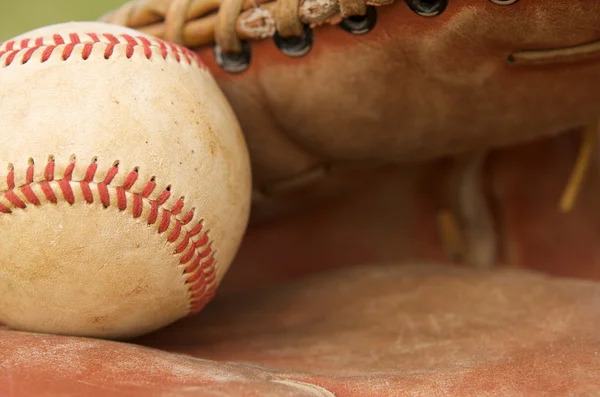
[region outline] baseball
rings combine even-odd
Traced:
[[[211,75],[192,51],[127,28],[96,22],[71,22],[44,27],[21,35],[0,45],[0,113],[2,142],[0,148],[0,322],[17,330],[116,339],[124,339],[146,334],[200,311],[211,299],[236,254],[247,225],[250,209],[251,181],[249,156],[244,138],[232,109]]]

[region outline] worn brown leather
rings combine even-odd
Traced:
[[[600,83],[599,51],[589,55],[585,62],[575,56],[560,63],[545,61],[535,65],[510,64],[506,61],[513,53],[525,50],[548,51],[600,41],[600,5],[594,1],[521,0],[503,7],[486,0],[450,0],[445,11],[438,16],[428,18],[417,15],[402,1],[377,8],[378,18],[374,29],[365,35],[354,36],[337,26],[326,25],[313,28],[313,49],[301,59],[284,56],[271,39],[250,41],[252,59],[248,70],[240,74],[228,74],[215,64],[212,45],[205,45],[197,49],[214,74],[240,119],[251,149],[256,186],[272,195],[297,179],[302,186],[304,174],[321,175],[316,169],[366,162],[406,162],[513,144],[556,134],[585,125],[597,119],[600,109],[597,88]],[[143,30],[145,26],[139,19],[128,24]],[[159,11],[151,26],[161,23]]]
[[[401,2],[380,8],[379,23],[372,32],[364,36],[352,37],[337,27],[323,27],[314,30],[315,46],[309,55],[301,59],[287,59],[268,40],[253,44],[253,62],[245,75],[226,75],[214,64],[210,47],[198,50],[211,68],[239,116],[253,155],[257,183],[265,183],[294,175],[322,163],[330,164],[340,160],[370,160],[407,161],[506,144],[554,134],[589,123],[598,117],[600,102],[597,95],[600,73],[597,61],[557,65],[519,67],[507,65],[505,57],[513,51],[524,49],[551,49],[599,40],[600,13],[593,1],[578,2],[567,9],[563,1],[521,1],[511,6],[499,7],[482,0],[464,1],[457,0],[439,17],[427,19],[415,15]]]
[[[600,390],[600,358],[597,325],[600,320],[600,286],[589,282],[554,278],[527,272],[454,269],[424,263],[412,266],[386,264],[350,268],[267,289],[217,299],[200,317],[190,319],[130,344],[94,340],[0,331],[0,395],[13,397],[30,396],[210,396],[363,397],[414,396],[542,396],[593,396]]]
[[[417,221],[432,224],[450,213],[453,218],[430,229],[429,247],[416,260],[438,255],[439,248],[453,261],[481,266],[496,266],[507,261],[519,262],[521,253],[511,249],[512,240],[521,238],[517,229],[508,230],[502,213],[520,204],[502,198],[504,192],[490,189],[496,176],[486,173],[495,150],[569,134],[567,141],[575,143],[556,151],[562,159],[551,197],[543,197],[546,216],[563,217],[558,205],[577,161],[583,127],[599,120],[600,102],[596,94],[600,83],[600,15],[597,2],[589,1],[570,3],[549,0],[529,1],[522,0],[503,6],[487,0],[453,0],[438,17],[418,16],[404,1],[378,6],[376,26],[365,35],[353,35],[342,29],[334,17],[323,25],[312,26],[313,45],[309,53],[296,59],[283,54],[272,39],[250,40],[251,61],[247,70],[239,74],[226,72],[216,63],[209,28],[211,18],[220,20],[230,3],[190,1],[186,20],[176,29],[162,17],[171,15],[168,5],[183,2],[136,0],[132,11],[108,14],[104,19],[179,39],[201,54],[240,119],[251,153],[255,191],[251,225],[272,220],[330,197],[343,197],[362,183],[368,183],[390,167],[399,167],[403,173],[422,168],[431,174],[416,179],[430,178],[429,212]],[[550,157],[537,153],[532,157],[545,159],[535,167],[549,167]],[[259,2],[261,9],[272,10],[271,3]],[[413,189],[397,179],[398,189]],[[584,182],[594,177],[586,174]]]

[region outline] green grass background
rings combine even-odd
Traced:
[[[0,0],[0,42],[33,29],[47,25],[64,22],[73,21],[94,21],[107,12],[117,8],[125,2],[125,0]]]

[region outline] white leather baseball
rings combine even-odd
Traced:
[[[19,330],[119,339],[148,333],[198,311],[210,300],[236,253],[248,222],[251,188],[250,164],[246,144],[235,115],[215,81],[193,52],[126,28],[95,22],[73,22],[43,27],[0,44],[0,231],[0,322]]]

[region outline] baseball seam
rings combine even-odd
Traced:
[[[39,206],[64,202],[73,205],[78,202],[89,204],[100,203],[104,208],[115,207],[121,212],[130,210],[134,219],[145,219],[148,226],[158,226],[158,234],[164,234],[167,241],[175,246],[173,254],[179,256],[179,263],[186,266],[183,271],[188,291],[189,306],[188,315],[192,315],[200,311],[214,296],[216,288],[216,274],[214,252],[207,231],[203,230],[203,219],[194,225],[190,224],[196,212],[195,207],[183,214],[184,198],[180,198],[170,207],[165,205],[172,195],[170,185],[165,188],[155,199],[150,198],[157,185],[153,176],[139,193],[131,191],[139,176],[138,166],[129,172],[122,185],[116,186],[111,183],[120,171],[118,160],[109,168],[103,180],[99,181],[95,180],[98,168],[97,157],[88,165],[83,179],[78,181],[72,179],[77,162],[73,155],[60,180],[55,178],[55,157],[50,156],[45,167],[42,180],[34,181],[35,165],[33,159],[29,160],[25,182],[22,186],[16,186],[14,165],[9,164],[6,182],[8,189],[3,191],[0,196],[0,216],[12,214],[16,210],[26,210],[29,205]]]
[[[24,38],[17,40],[11,40],[0,44],[0,58],[5,57],[0,67],[7,67],[15,63],[26,64],[31,61],[36,53],[41,52],[39,59],[41,63],[48,61],[56,52],[60,53],[61,59],[65,61],[73,57],[76,48],[81,47],[81,59],[86,60],[91,56],[94,49],[99,45],[104,45],[104,58],[108,60],[116,54],[115,47],[125,45],[124,53],[127,59],[131,59],[138,49],[149,61],[155,56],[159,56],[166,61],[170,56],[180,63],[186,63],[201,68],[205,68],[204,64],[196,53],[185,47],[158,39],[126,34],[94,33],[79,34],[74,32],[64,36],[56,34],[50,37]]]

